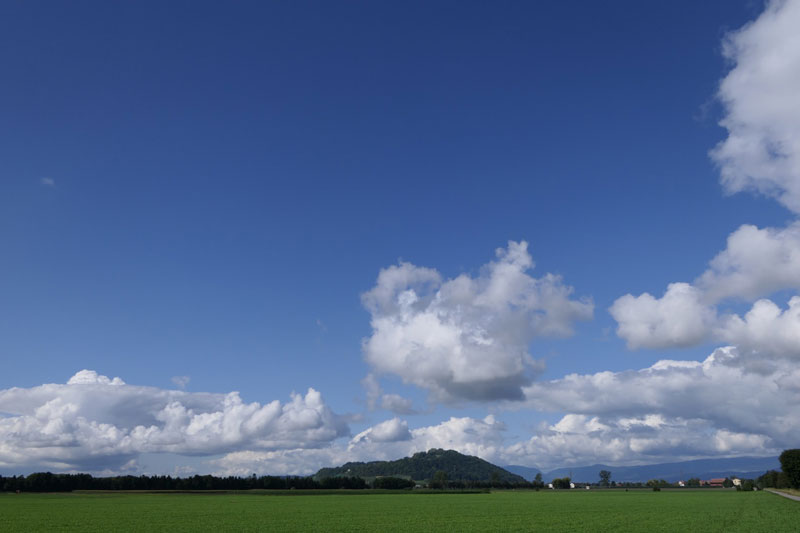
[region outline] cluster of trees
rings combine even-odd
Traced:
[[[663,479],[651,479],[646,482],[646,486],[650,488],[657,489],[665,488],[673,486],[673,484]]]
[[[397,490],[415,488],[415,483],[413,480],[405,478],[387,476],[385,477],[377,477],[372,483],[372,488],[379,489]]]
[[[686,481],[686,486],[689,487],[695,488],[699,487],[704,486],[702,480],[696,477],[692,477]],[[721,485],[725,488],[730,488],[734,486],[733,479],[726,477]],[[745,481],[754,481],[752,480],[742,480]],[[752,490],[752,486],[751,488],[748,490]]]
[[[756,479],[757,486],[764,488],[791,488],[800,489],[800,449],[790,449],[783,451],[779,458],[781,466],[781,471],[770,470]]]
[[[563,478],[556,478],[552,480],[552,484],[554,489],[571,489],[571,477],[565,477]]]
[[[785,473],[774,470],[770,470],[756,479],[757,486],[764,488],[790,488],[789,480]]]
[[[541,480],[541,475],[537,476],[538,481],[530,482],[525,481],[515,482],[504,480],[499,476],[492,475],[490,480],[468,480],[460,479],[452,480],[446,471],[440,470],[435,472],[428,484],[428,488],[439,489],[489,489],[493,488],[498,489],[540,489],[545,485]]]
[[[317,480],[310,477],[280,477],[276,476],[222,477],[207,475],[182,478],[167,476],[130,476],[94,477],[88,474],[55,474],[47,473],[35,473],[25,476],[0,477],[0,490],[6,491],[47,492],[66,492],[76,490],[239,490],[266,489],[276,490],[299,489],[364,489],[369,487],[361,477],[340,477]]]

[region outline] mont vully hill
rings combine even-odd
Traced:
[[[315,479],[343,476],[354,476],[366,478],[380,476],[398,476],[409,477],[417,481],[428,480],[432,479],[437,471],[443,471],[447,474],[448,480],[524,483],[525,481],[522,477],[477,457],[465,455],[453,450],[432,449],[426,452],[418,452],[412,456],[393,461],[349,462],[341,466],[333,468],[322,468],[314,475]]]

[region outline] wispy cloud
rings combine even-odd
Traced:
[[[400,395],[392,393],[388,394],[384,393],[377,378],[372,374],[368,374],[361,382],[362,386],[364,387],[367,399],[367,405],[370,410],[374,410],[378,408],[384,409],[392,412],[396,414],[406,415],[417,414],[417,412],[413,407],[413,401]]]
[[[178,388],[182,390],[186,388],[191,379],[189,376],[175,376],[170,379]]]
[[[40,180],[40,184],[47,187],[55,187],[55,181],[53,178],[47,177],[42,177]]]

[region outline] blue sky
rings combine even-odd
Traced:
[[[395,458],[430,446],[451,447],[508,465],[629,464],[699,457],[773,454],[800,439],[800,421],[789,407],[798,400],[800,321],[789,301],[799,290],[800,110],[800,43],[792,31],[799,2],[618,2],[609,3],[322,3],[85,2],[69,4],[6,2],[0,9],[0,52],[5,71],[0,89],[0,399],[0,471],[20,473],[35,469],[150,472],[305,473],[348,459]],[[749,403],[730,401],[731,384],[741,384]]]

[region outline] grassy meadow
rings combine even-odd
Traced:
[[[654,491],[622,491],[505,491],[471,494],[420,494],[408,493],[307,495],[298,491],[290,495],[247,493],[188,494],[184,493],[102,493],[0,494],[0,531],[268,531],[674,531],[679,530],[797,532],[800,527],[800,503],[765,492],[742,492],[715,490]]]

